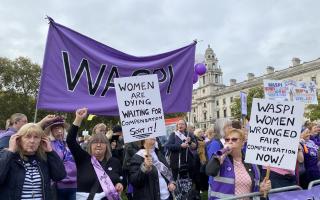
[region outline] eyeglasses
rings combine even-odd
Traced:
[[[238,138],[225,138],[225,141],[228,142],[233,141],[231,142],[236,142],[240,139]]]
[[[102,141],[92,141],[92,144],[95,144],[106,145],[106,142]]]

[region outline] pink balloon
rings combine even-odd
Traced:
[[[201,63],[197,63],[195,66],[195,71],[198,75],[202,75],[205,74],[207,69],[206,68],[205,64]]]
[[[198,79],[198,75],[199,74],[195,73],[193,75],[193,84],[197,83]]]

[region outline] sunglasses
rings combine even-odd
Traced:
[[[240,139],[238,138],[225,138],[225,141],[228,142],[233,141],[231,142],[236,142]]]

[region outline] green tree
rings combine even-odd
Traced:
[[[305,116],[306,117],[310,119],[310,121],[312,121],[320,119],[320,103],[319,105],[320,100],[320,96],[319,94],[317,98],[318,100],[318,105],[309,105],[306,107],[306,111]]]
[[[251,114],[251,110],[253,98],[264,98],[264,91],[262,86],[257,86],[259,87],[250,88],[247,94],[247,116],[251,117],[250,116]],[[240,98],[236,98],[231,106],[231,108],[232,116],[236,119],[241,119],[241,107]]]
[[[0,72],[1,80],[2,78],[2,90],[7,91],[13,91],[22,94],[26,96],[33,96],[37,95],[38,90],[39,86],[41,69],[39,65],[31,62],[30,58],[20,57],[12,61],[11,61],[6,58],[0,58],[0,65],[2,69]]]
[[[39,65],[32,63],[30,59],[24,57],[20,57],[14,60],[11,60],[7,58],[0,58],[0,108],[1,112],[0,119],[0,128],[3,129],[5,124],[5,120],[10,117],[12,113],[20,112],[26,114],[29,119],[29,121],[33,120],[33,116],[35,111],[35,98],[38,92],[39,85],[40,79],[40,72],[41,70]]]

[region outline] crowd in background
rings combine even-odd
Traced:
[[[177,122],[175,131],[170,134],[165,140],[151,139],[124,144],[122,129],[118,124],[108,128],[104,123],[95,124],[90,134],[83,136],[79,131],[82,121],[87,117],[87,108],[81,108],[76,111],[74,122],[69,126],[61,116],[48,115],[38,123],[29,123],[26,115],[19,113],[14,113],[6,122],[6,130],[0,134],[0,199],[116,199],[120,199],[120,194],[125,192],[128,199],[145,200],[154,199],[165,200],[174,198],[179,199],[179,190],[183,190],[181,185],[183,180],[189,180],[191,187],[190,192],[186,195],[188,199],[201,199],[201,192],[208,191],[208,199],[216,199],[258,191],[266,192],[273,188],[283,187],[293,185],[299,185],[306,188],[311,181],[320,179],[319,162],[320,128],[319,124],[306,122],[302,128],[297,160],[296,170],[292,171],[271,167],[270,180],[264,179],[266,172],[266,167],[245,163],[244,159],[248,132],[248,127],[240,122],[227,120],[217,123],[213,127],[206,130],[195,128],[182,119]]]

